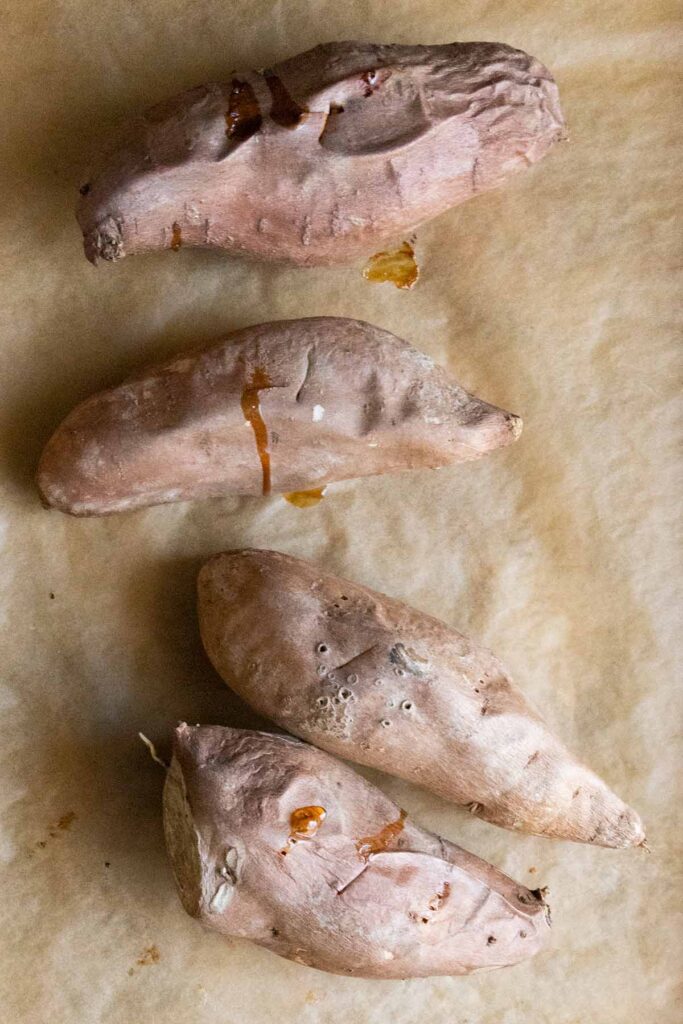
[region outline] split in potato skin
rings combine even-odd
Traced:
[[[104,515],[165,503],[230,495],[286,494],[294,504],[313,504],[328,484],[345,479],[411,469],[439,467],[473,459],[516,440],[521,430],[521,419],[469,394],[447,372],[405,341],[370,324],[345,318],[318,317],[261,324],[238,331],[217,343],[145,370],[122,384],[85,400],[66,418],[45,447],[38,469],[38,485],[46,505],[77,516]]]
[[[399,978],[469,973],[516,963],[539,952],[549,937],[549,913],[543,892],[526,889],[480,859],[415,825],[391,800],[347,766],[319,750],[289,737],[220,727],[180,725],[175,734],[173,759],[164,790],[164,824],[166,840],[181,901],[188,912],[219,933],[250,939],[291,960],[334,973],[372,978]]]
[[[457,43],[433,46],[374,45],[358,41],[322,45],[263,71],[235,72],[228,81],[198,87],[158,105],[128,127],[127,139],[81,190],[77,216],[83,233],[85,253],[92,262],[118,260],[132,253],[195,246],[305,266],[354,262],[404,239],[421,223],[482,192],[499,186],[516,172],[541,159],[565,133],[555,80],[541,63],[524,52],[499,43]]]

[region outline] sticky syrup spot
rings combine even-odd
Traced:
[[[358,840],[356,844],[359,853],[363,859],[367,859],[372,854],[383,852],[393,845],[396,840],[403,830],[405,821],[408,813],[401,809],[399,818],[395,821],[388,824],[374,835],[364,837]]]
[[[374,283],[382,283],[389,282],[401,289],[411,289],[417,281],[419,276],[419,270],[415,257],[414,249],[409,242],[405,241],[397,250],[378,252],[369,259],[362,272],[365,279]]]
[[[326,810],[321,806],[307,806],[296,809],[292,813],[290,819],[290,828],[293,836],[302,837],[309,837],[315,834],[318,830],[326,817]]]
[[[314,506],[321,501],[325,493],[327,487],[321,487],[303,491],[291,492],[283,494],[286,501],[299,508],[306,508]]]
[[[156,945],[149,946],[136,961],[139,966],[148,966],[159,962],[160,958],[160,953]]]
[[[48,835],[49,839],[53,839],[57,838],[60,832],[68,831],[76,817],[75,811],[68,811],[55,822],[48,827]],[[45,839],[36,842],[35,847],[42,849],[46,849],[49,840]]]
[[[246,140],[258,131],[262,123],[262,117],[258,101],[252,88],[248,83],[233,78],[228,109],[225,115],[227,137],[232,141],[241,142]]]
[[[327,812],[322,806],[313,805],[295,809],[290,816],[290,835],[286,846],[279,852],[285,856],[294,844],[301,840],[312,838],[317,832],[326,818]]]
[[[308,112],[296,102],[290,94],[281,79],[271,71],[264,71],[264,77],[272,98],[272,103],[270,113],[271,118],[279,125],[291,129],[297,126],[303,115]]]
[[[259,394],[260,391],[271,387],[270,379],[262,368],[257,367],[252,373],[250,381],[244,387],[241,398],[241,406],[245,420],[250,424],[254,434],[258,456],[261,463],[263,481],[262,492],[265,496],[271,492],[271,474],[268,430],[261,413]]]
[[[172,224],[172,236],[170,246],[171,250],[175,252],[180,250],[182,243],[182,235],[181,228],[177,221]]]

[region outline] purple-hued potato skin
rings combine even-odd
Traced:
[[[206,651],[223,680],[258,712],[294,734],[334,754],[416,782],[497,825],[549,837],[612,847],[640,846],[645,838],[640,818],[553,735],[492,653],[442,622],[372,590],[322,571],[316,565],[273,551],[243,550],[216,555],[201,570],[198,582],[199,623]]]
[[[541,159],[565,133],[557,87],[547,68],[530,55],[503,44],[474,42],[429,46],[377,45],[361,42],[326,43],[264,71],[234,72],[227,81],[195,88],[156,106],[129,126],[126,140],[82,189],[77,214],[88,259],[114,261],[132,253],[193,246],[302,265],[349,263],[477,194],[498,186],[514,173]]]
[[[288,737],[220,727],[181,725],[176,732],[173,759],[164,790],[164,828],[180,897],[187,912],[221,934],[250,939],[285,957],[329,972],[373,978],[400,978],[468,973],[513,964],[534,955],[549,937],[549,915],[542,891],[529,891],[480,859],[417,826],[390,799],[347,766],[319,750]],[[292,824],[302,812],[315,810],[322,821],[308,835],[292,834]]]
[[[248,495],[295,492],[354,477],[448,465],[477,458],[518,438],[522,428],[521,419],[469,394],[445,370],[408,343],[371,324],[346,318],[320,317],[259,324],[236,332],[222,341],[142,371],[124,383],[87,399],[69,414],[45,446],[36,476],[45,505],[79,516],[102,515],[165,503],[235,494]]]

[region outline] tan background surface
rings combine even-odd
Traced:
[[[675,846],[681,808],[680,681],[676,682],[676,482],[674,457],[676,193],[681,160],[674,74],[677,31],[674,0],[594,3],[302,2],[203,0],[4,0],[1,9],[0,323],[2,694],[2,936],[5,941],[0,1021],[62,1024],[376,1024],[585,1024],[679,1021],[675,984],[681,968],[680,864]],[[552,949],[531,963],[481,977],[379,983],[325,976],[238,941],[227,943],[183,915],[163,849],[160,815],[161,772],[135,737],[139,728],[164,745],[176,719],[252,725],[254,718],[224,689],[200,650],[194,613],[194,577],[205,555],[242,544],[280,548],[407,600],[483,640],[503,658],[553,727],[646,818],[653,853],[602,851],[506,834],[401,781],[377,778],[417,819],[527,882],[550,885],[555,925]],[[572,140],[499,193],[486,195],[419,230],[420,282],[412,294],[363,282],[358,269],[307,271],[255,266],[193,251],[137,257],[95,270],[84,261],[73,210],[77,187],[116,122],[186,87],[280,59],[324,40],[348,38],[403,42],[494,39],[520,46],[546,61],[558,79]],[[173,506],[103,520],[77,521],[41,509],[31,480],[40,447],[74,403],[148,361],[259,320],[321,313],[360,317],[394,331],[449,366],[466,387],[526,418],[521,442],[472,466],[338,485],[318,508],[300,511],[279,500],[222,500]],[[158,963],[136,963],[155,944]],[[76,815],[69,828],[53,827],[69,811]]]

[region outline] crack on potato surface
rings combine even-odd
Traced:
[[[445,881],[441,890],[435,894],[429,902],[428,906],[431,911],[435,912],[441,909],[441,908],[448,898],[451,890],[451,886],[449,882]]]
[[[271,70],[266,70],[263,75],[272,98],[270,113],[271,119],[280,126],[291,129],[297,126],[308,111],[296,102],[289,92],[280,77]]]
[[[296,393],[295,400],[296,403],[300,403],[302,399],[302,395],[312,373],[314,363],[312,358],[313,350],[312,346],[308,348],[306,355],[306,367],[304,377]]]
[[[402,643],[396,643],[391,649],[389,653],[389,661],[398,668],[407,671],[411,674],[417,676],[423,676],[428,673],[430,666],[429,660],[417,654],[414,649],[405,647]]]

